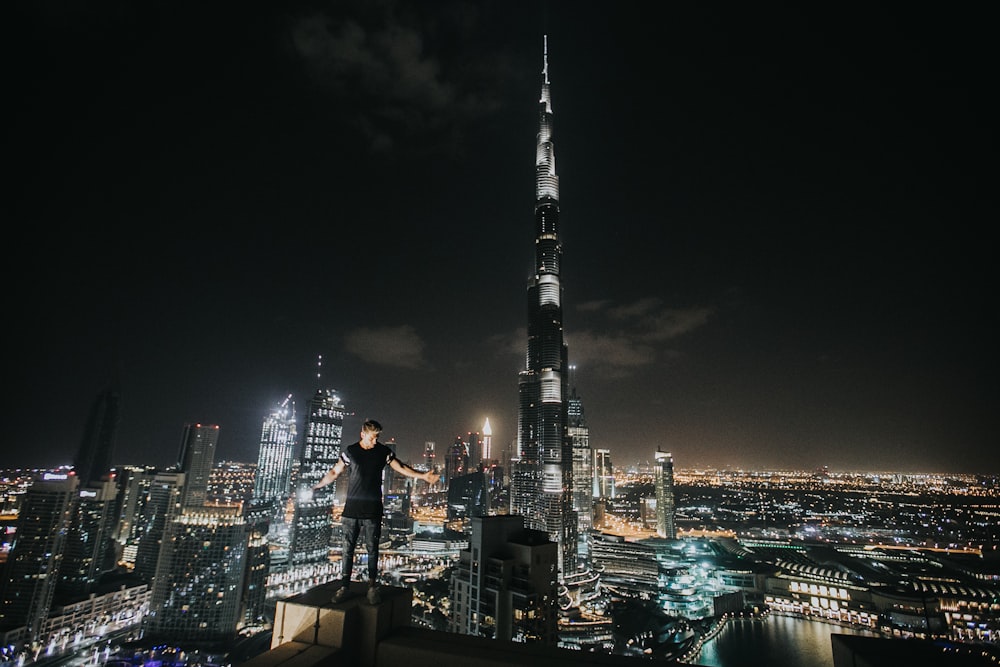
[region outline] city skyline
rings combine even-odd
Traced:
[[[5,403],[13,429],[8,466],[68,465],[81,440],[89,405],[118,375],[122,416],[114,463],[172,464],[185,423],[219,424],[218,459],[256,460],[261,422],[291,392],[300,418],[316,389],[335,389],[353,413],[345,418],[347,443],[364,417],[379,418],[405,460],[420,460],[425,440],[442,446],[490,421],[495,452],[516,439],[518,372],[524,367],[524,284],[531,274],[533,142],[541,36],[549,34],[561,178],[565,335],[594,448],[608,449],[615,464],[651,459],[658,448],[672,453],[678,469],[711,466],[997,472],[997,401],[986,352],[987,247],[973,230],[989,215],[984,167],[992,137],[980,98],[987,62],[976,18],[870,8],[864,14],[716,15],[672,8],[643,21],[636,3],[598,9],[558,3],[522,5],[446,3],[423,8],[391,3],[275,8],[256,14],[187,7],[21,8],[15,47],[26,63],[15,72],[11,155],[16,165],[12,243],[29,267],[12,276],[13,396]],[[38,416],[42,402],[55,402],[56,413]]]

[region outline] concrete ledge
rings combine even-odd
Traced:
[[[409,626],[412,609],[412,592],[411,588],[379,587],[382,599],[378,605],[370,605],[366,600],[367,583],[355,582],[351,584],[351,595],[345,602],[333,603],[332,596],[340,586],[339,581],[318,586],[303,593],[278,601],[276,605],[271,645],[272,651],[289,643],[321,646],[339,650],[341,658],[363,667],[372,667],[379,642],[398,628]]]

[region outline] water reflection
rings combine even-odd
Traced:
[[[834,667],[830,635],[835,633],[868,636],[880,636],[874,632],[818,621],[772,614],[762,619],[738,619],[729,621],[716,637],[705,643],[694,663],[706,667],[761,667],[779,665],[786,667]]]

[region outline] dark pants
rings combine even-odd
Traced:
[[[363,537],[368,556],[368,570],[369,584],[374,585],[377,581],[378,567],[379,544],[381,533],[381,519],[361,519],[342,517],[343,534],[342,557],[342,580],[346,585],[350,582],[352,573],[355,550],[359,536]]]

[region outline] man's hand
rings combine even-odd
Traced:
[[[425,481],[429,484],[434,484],[439,480],[440,476],[432,471],[427,471],[423,476],[424,481]]]

